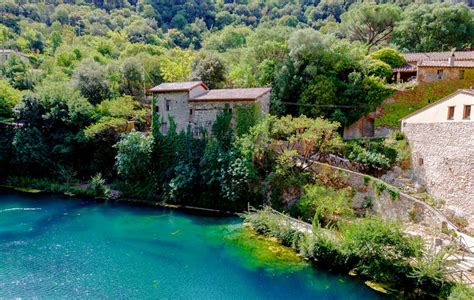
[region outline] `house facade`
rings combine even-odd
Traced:
[[[396,82],[405,82],[415,80],[418,82],[431,82],[439,80],[474,78],[474,51],[455,51],[453,52],[438,52],[416,53],[410,53],[402,54],[406,60],[406,64],[398,68],[393,69],[394,77],[396,78]]]
[[[0,64],[2,64],[4,63],[13,56],[16,56],[20,58],[23,62],[28,63],[29,61],[29,57],[26,55],[18,51],[9,49],[0,49]]]
[[[445,209],[449,210],[459,216],[465,217],[469,222],[469,228],[474,230],[474,90],[459,90],[459,91],[408,116],[402,119],[402,130],[405,134],[412,150],[412,165],[416,178],[432,196],[445,201]]]
[[[195,136],[199,136],[203,130],[210,132],[213,124],[221,111],[225,109],[229,109],[235,118],[237,108],[253,105],[257,105],[262,112],[269,113],[271,88],[220,89],[211,90],[202,82],[199,81],[195,82],[186,82],[164,83],[157,86],[148,91],[156,98],[156,112],[161,116],[161,133],[166,134],[169,128],[169,117],[173,118],[176,124],[178,131],[191,129]]]

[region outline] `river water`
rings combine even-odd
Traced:
[[[243,229],[239,218],[220,218],[189,215],[175,210],[155,209],[124,205],[96,203],[81,199],[44,195],[30,195],[0,191],[0,298],[27,297],[54,298],[164,299],[378,299],[382,297],[357,279],[314,269],[287,249],[269,241],[258,238]]]

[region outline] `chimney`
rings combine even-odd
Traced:
[[[454,66],[455,58],[455,57],[454,50],[448,60],[448,65],[450,66]]]

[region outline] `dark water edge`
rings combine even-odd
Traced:
[[[295,255],[291,249],[263,241],[258,237],[245,235],[242,231],[241,220],[235,217],[200,216],[170,209],[160,208],[154,209],[121,203],[99,203],[84,199],[38,194],[33,195],[0,190],[0,297],[120,297],[201,299],[208,298],[231,299],[310,299],[381,299],[387,297],[371,290],[361,280],[316,269]]]

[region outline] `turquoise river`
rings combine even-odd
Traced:
[[[190,215],[175,210],[147,208],[134,206],[91,202],[83,199],[69,198],[47,195],[31,195],[0,191],[0,298],[26,298],[55,299],[59,298],[118,299],[362,299],[366,300],[383,298],[354,277],[336,275],[314,268],[287,249],[271,241],[256,237],[242,227],[241,221],[237,218],[222,218]]]

